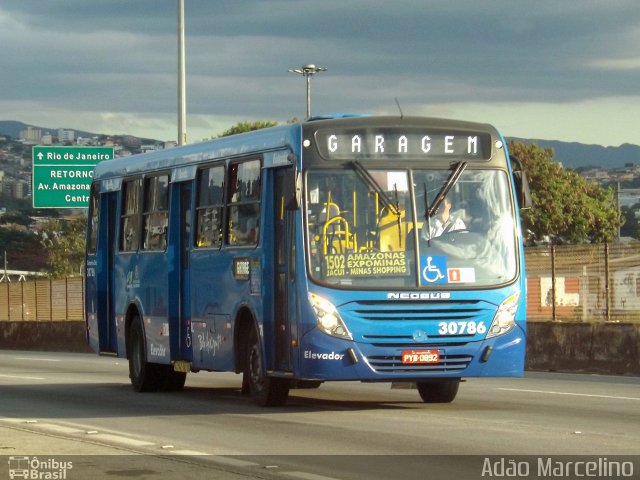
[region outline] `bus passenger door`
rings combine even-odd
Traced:
[[[171,361],[192,361],[190,291],[190,270],[189,266],[191,230],[191,199],[192,187],[189,182],[172,183],[173,190],[171,197],[171,202],[169,244],[172,254],[169,255],[169,317]]]
[[[191,184],[185,183],[181,185],[181,212],[180,219],[181,223],[180,234],[181,238],[180,243],[181,284],[180,287],[180,319],[181,357],[183,360],[192,361],[191,317],[190,278],[190,257],[191,235],[192,227],[191,223],[192,219],[192,188]]]
[[[295,231],[294,212],[285,208],[287,188],[286,182],[287,176],[287,169],[279,169],[275,172],[274,191],[274,233],[275,237],[274,294],[275,360],[275,369],[282,371],[293,371],[293,366],[291,352],[291,341],[293,337],[296,304],[293,283],[295,276]]]
[[[105,241],[106,248],[99,247],[96,276],[97,280],[97,312],[99,343],[99,353],[117,353],[117,334],[115,314],[114,281],[114,255],[118,246],[116,233],[117,229],[117,193],[109,193],[102,196],[101,214],[104,215],[106,221],[100,221],[100,227],[99,239]]]

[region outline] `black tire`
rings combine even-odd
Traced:
[[[130,328],[128,346],[129,373],[132,385],[135,391],[140,392],[158,391],[164,387],[166,380],[166,371],[163,365],[153,364],[146,361],[146,345],[143,327],[140,317],[134,317]]]
[[[452,380],[447,380],[432,382],[417,382],[417,389],[424,403],[451,403],[455,398],[459,389],[460,379],[450,379]]]
[[[250,394],[255,403],[261,406],[280,406],[285,404],[289,394],[290,384],[287,379],[276,378],[267,376],[265,372],[263,355],[259,338],[256,329],[252,328],[249,334],[246,352],[245,367],[243,378],[247,385]]]
[[[316,389],[320,387],[323,382],[324,381],[318,380],[319,381],[313,380],[297,380],[294,385],[293,388],[300,389]]]
[[[179,372],[174,370],[172,365],[168,365],[165,374],[165,379],[163,389],[164,391],[173,392],[179,391],[183,389],[186,380],[187,374],[186,372]]]

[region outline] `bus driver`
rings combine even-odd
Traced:
[[[422,228],[421,234],[422,240],[428,240],[439,236],[445,233],[456,231],[466,230],[467,228],[465,223],[458,212],[454,214],[451,213],[452,204],[448,197],[445,196],[434,217],[428,222],[425,221]]]

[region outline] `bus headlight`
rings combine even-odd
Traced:
[[[512,330],[516,326],[515,319],[520,294],[518,291],[502,302],[498,309],[487,334],[486,338],[490,338],[505,334]]]
[[[316,316],[317,326],[320,330],[329,335],[344,339],[352,340],[352,336],[346,327],[337,310],[333,304],[327,300],[319,296],[309,292],[309,300]]]

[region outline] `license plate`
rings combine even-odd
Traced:
[[[437,364],[440,360],[440,354],[438,350],[410,350],[402,352],[402,364]]]

